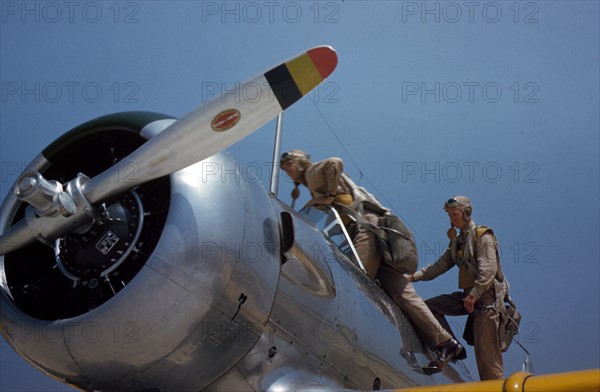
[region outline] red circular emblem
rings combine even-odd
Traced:
[[[241,114],[239,110],[231,108],[233,109],[227,109],[222,111],[215,116],[211,122],[211,127],[214,131],[219,132],[227,131],[233,127],[238,123],[241,118]]]

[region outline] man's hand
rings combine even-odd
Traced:
[[[469,294],[463,301],[464,303],[465,308],[467,309],[468,313],[472,313],[473,312],[475,308],[475,306],[476,298]]]

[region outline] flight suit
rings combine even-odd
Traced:
[[[471,315],[473,338],[473,343],[480,380],[500,379],[504,378],[503,367],[503,360],[498,337],[499,315],[493,306],[496,300],[495,289],[495,280],[503,281],[504,277],[498,267],[497,244],[494,235],[484,234],[476,245],[474,237],[476,225],[472,220],[468,227],[460,232],[442,256],[434,263],[416,272],[413,276],[415,281],[424,281],[431,280],[447,271],[456,265],[459,269],[459,287],[462,291],[436,297],[425,301],[439,321],[447,331],[452,332],[445,315],[456,316],[469,314],[463,304],[464,298],[470,294],[476,299],[475,310]]]
[[[349,230],[352,241],[369,277],[378,279],[382,286],[394,301],[410,318],[414,324],[418,327],[420,334],[429,348],[433,350],[442,343],[452,339],[452,335],[441,325],[426,304],[416,292],[411,282],[401,273],[395,270],[386,264],[381,264],[382,256],[376,236],[371,232],[363,228],[350,225]],[[348,206],[352,204],[352,190],[344,181],[342,176],[343,168],[343,162],[338,158],[330,158],[313,164],[305,169],[303,183],[310,191],[314,198],[330,195],[335,195],[334,202]],[[379,217],[366,209],[362,214],[363,219],[377,226]],[[342,219],[344,220],[343,210],[340,210]]]

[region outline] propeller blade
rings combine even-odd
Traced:
[[[0,255],[16,250],[37,238],[51,241],[81,225],[82,209],[138,185],[175,172],[211,156],[244,138],[279,114],[312,90],[333,72],[337,65],[337,55],[334,49],[328,46],[320,46],[311,49],[239,85],[235,92],[228,91],[178,120],[123,159],[102,173],[87,181],[80,180],[81,194],[72,195],[77,205],[78,212],[74,213],[67,207],[68,214],[57,214],[33,218],[31,213],[0,236]],[[243,91],[256,91],[255,96],[248,98],[244,97]],[[69,199],[64,202],[69,208]]]
[[[331,74],[337,63],[337,56],[332,48],[324,46],[312,49],[238,86],[236,92],[227,92],[185,116],[151,139],[123,160],[99,175],[84,186],[84,194],[90,203],[94,203],[114,194],[151,180],[177,171],[211,156],[237,142],[268,122],[285,109],[304,96]],[[243,91],[256,91],[256,97],[245,98],[243,92]]]

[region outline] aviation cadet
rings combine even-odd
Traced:
[[[437,357],[427,367],[440,368],[466,351],[458,342],[438,321],[427,306],[415,291],[413,286],[403,273],[399,272],[386,263],[382,261],[382,254],[376,237],[373,232],[348,219],[347,209],[353,204],[352,191],[349,178],[343,172],[343,161],[335,156],[312,164],[308,154],[300,150],[293,150],[283,154],[280,162],[281,168],[294,182],[296,187],[292,193],[293,199],[297,198],[298,186],[302,184],[310,190],[312,198],[306,203],[305,207],[321,204],[335,206],[347,227],[353,243],[369,277],[378,279],[385,290],[401,309],[406,312],[411,319],[419,328],[427,344]],[[353,215],[360,214],[362,221],[377,226],[379,219],[377,213],[366,208],[352,211]]]
[[[497,293],[505,292],[504,283],[505,279],[498,261],[498,245],[491,229],[477,226],[472,218],[472,208],[470,199],[464,196],[457,196],[445,202],[444,209],[448,214],[451,224],[448,236],[451,240],[449,247],[437,261],[408,277],[411,282],[431,280],[449,270],[456,264],[459,268],[459,291],[429,299],[426,303],[447,331],[452,332],[445,315],[457,316],[469,314],[465,335],[468,343],[473,345],[480,378],[481,380],[504,379],[502,354],[498,333],[500,320],[497,306],[503,306],[504,297],[497,299]],[[458,227],[461,231],[457,237],[454,227]]]

